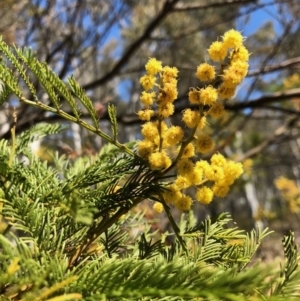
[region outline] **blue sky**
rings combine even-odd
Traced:
[[[273,16],[277,15],[276,6],[273,4],[272,5],[268,5],[250,14],[250,18],[246,26],[243,26],[238,20],[237,25],[237,29],[243,31],[243,35],[247,37],[253,34],[265,23],[271,20],[274,25],[275,31],[279,33],[283,30],[282,29],[277,19]],[[274,0],[264,0],[260,2],[263,4],[270,4],[274,2],[272,1]]]
[[[245,17],[240,17],[242,18],[237,19],[236,25],[236,29],[242,32],[245,37],[251,36],[253,34],[261,27],[267,22],[271,21],[273,23],[275,31],[279,34],[282,32],[282,28],[278,20],[276,20],[276,15],[278,15],[275,4],[271,4],[275,1],[273,0],[263,0],[259,2],[262,4],[269,4],[264,7],[257,10],[248,15],[249,19],[245,23]],[[128,101],[130,96],[128,92],[129,83],[125,79],[118,87],[118,94],[122,95],[122,98],[124,101]],[[120,36],[118,27],[115,27],[111,33],[111,37],[116,38],[121,38]],[[245,85],[249,85],[253,79],[246,79],[244,83]],[[251,98],[260,96],[260,93],[251,93]],[[271,74],[266,76],[270,78],[277,75]],[[118,55],[120,52],[122,48],[118,48]]]
[[[243,32],[244,37],[248,37],[252,35],[267,22],[272,22],[276,35],[280,35],[283,30],[281,24],[277,18],[278,14],[276,7],[273,0],[264,0],[259,3],[266,4],[271,4],[257,10],[250,14],[248,19],[246,23],[244,22],[244,18],[237,19],[237,29]],[[249,86],[253,82],[254,78],[246,78],[242,84],[239,89],[239,95],[241,100],[247,96],[243,92],[243,86]],[[271,73],[263,76],[264,78],[270,80],[277,77],[277,73]],[[251,99],[261,96],[262,92],[255,91],[251,93],[250,98]]]

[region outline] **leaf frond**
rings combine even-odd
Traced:
[[[73,77],[69,77],[68,79],[69,87],[70,85],[72,91],[87,110],[89,114],[89,116],[92,120],[96,129],[98,129],[99,125],[99,119],[97,115],[97,113],[93,104],[89,97],[87,96],[85,92],[78,83]]]
[[[117,141],[118,129],[117,114],[116,107],[112,104],[108,104],[108,113],[110,118],[112,130],[113,136],[114,141]]]

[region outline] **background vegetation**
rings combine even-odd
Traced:
[[[299,74],[299,1],[251,1],[247,0],[191,1],[167,0],[163,1],[39,0],[2,0],[0,30],[4,41],[0,42],[1,61],[0,66],[1,89],[0,98],[0,301],[131,300],[298,300],[300,290],[299,253],[292,230],[298,228],[300,201],[299,186]],[[140,123],[136,113],[140,108],[139,100],[141,89],[139,81],[149,57],[154,57],[180,70],[179,94],[172,123],[181,125],[181,111],[189,105],[187,95],[189,88],[200,85],[195,78],[195,67],[208,59],[207,46],[230,28],[240,29],[247,38],[246,46],[252,52],[248,76],[233,99],[225,104],[229,116],[221,121],[209,121],[216,143],[213,153],[220,152],[227,158],[244,163],[245,173],[226,199],[216,199],[208,206],[197,205],[189,214],[170,209],[163,198],[165,174],[159,170],[153,170],[135,154],[135,140],[140,139]],[[259,250],[261,242],[269,233],[266,225],[276,230],[283,243],[281,264],[269,266],[253,257],[262,255]],[[144,199],[161,201],[165,211],[159,216]],[[277,239],[272,248],[281,245]]]
[[[225,201],[216,199],[210,206],[195,207],[195,214],[200,221],[208,214],[214,218],[221,212],[229,211],[238,224],[249,231],[257,222],[283,232],[288,229],[295,229],[297,237],[299,204],[297,190],[300,183],[299,162],[300,151],[299,128],[300,81],[299,77],[300,55],[299,51],[300,5],[298,0],[277,1],[225,0],[213,1],[145,0],[141,1],[63,0],[2,0],[0,32],[7,43],[31,47],[37,58],[49,64],[64,81],[72,73],[91,98],[101,120],[101,126],[109,128],[107,103],[116,104],[120,141],[124,142],[139,139],[140,122],[135,114],[139,108],[139,97],[141,89],[138,79],[143,73],[145,63],[149,57],[154,57],[180,70],[179,95],[175,112],[179,112],[188,105],[187,96],[188,88],[199,84],[195,78],[195,65],[207,59],[206,47],[228,29],[237,28],[247,37],[246,44],[251,53],[249,74],[234,99],[225,106],[231,116],[223,123],[213,125],[217,150],[230,158],[244,162],[247,172]],[[32,150],[51,163],[55,151],[65,154],[73,160],[81,156],[95,154],[102,148],[103,141],[77,125],[71,124],[68,130],[32,145]],[[24,132],[32,125],[44,121],[65,123],[59,117],[25,105],[12,98],[0,111],[0,137],[9,139],[13,120],[12,107],[16,108],[18,117],[17,134]],[[280,194],[273,181],[282,175],[295,181],[296,193],[292,201]],[[39,98],[47,102],[47,96],[37,80],[34,84]],[[173,124],[180,124],[179,114],[174,116]],[[166,229],[166,224],[162,222],[160,228]],[[148,210],[150,218],[152,213]]]

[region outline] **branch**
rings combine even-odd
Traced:
[[[292,89],[282,92],[277,92],[269,95],[263,96],[254,100],[246,102],[238,102],[234,104],[225,104],[225,108],[229,110],[238,110],[248,108],[252,108],[261,107],[266,104],[269,103],[280,101],[287,101],[291,99],[292,98],[300,97],[300,88],[294,88],[296,89]]]
[[[148,38],[149,38],[154,29],[158,26],[163,19],[174,10],[174,5],[180,0],[166,0],[166,1],[162,9],[152,21],[148,25],[141,36],[135,40],[125,52],[117,64],[113,68],[113,69],[102,77],[91,82],[83,86],[83,89],[87,90],[92,89],[99,86],[104,84],[116,75],[120,70],[129,60],[142,43]]]
[[[250,77],[258,76],[264,74],[274,72],[280,70],[289,68],[300,69],[300,55],[299,57],[295,57],[284,61],[278,64],[275,64],[266,66],[262,69],[258,69],[250,71],[247,74],[247,78]],[[143,71],[144,65],[141,65],[141,66],[126,70],[122,73],[120,74],[124,75],[141,72],[142,69]],[[195,68],[193,67],[182,66],[179,65],[177,69],[187,71],[191,72],[195,72]]]
[[[286,60],[278,64],[277,64],[266,66],[262,69],[259,69],[248,72],[247,77],[250,77],[259,75],[276,71],[283,69],[288,68],[295,65],[297,67],[295,68],[300,68],[300,56],[290,59]]]
[[[282,113],[290,115],[296,115],[300,116],[300,111],[293,109],[289,109],[281,107],[269,105],[263,105],[261,108],[272,111],[276,111]],[[252,119],[262,119],[264,120],[277,119],[280,117],[278,116],[268,117],[266,116],[262,117],[254,116],[256,117],[252,117]]]
[[[236,13],[234,9],[233,12],[230,16],[224,16],[223,20],[218,20],[216,23],[215,21],[205,24],[204,25],[201,21],[199,24],[201,24],[195,28],[189,29],[185,33],[177,35],[172,37],[173,40],[178,40],[191,35],[197,34],[201,31],[217,28],[215,27],[221,25],[219,24],[224,24],[233,20],[235,20],[242,17],[271,5],[275,5],[273,1],[269,2],[268,2],[257,4],[254,6],[252,6],[245,10],[241,10],[241,11]],[[152,38],[151,39],[151,40],[156,41],[168,41],[168,39],[156,37]],[[290,2],[292,0],[282,0],[281,4],[282,3]]]
[[[287,37],[291,30],[294,23],[295,22],[289,22],[287,26],[285,28],[279,39],[277,41],[272,48],[272,50],[265,58],[261,64],[261,66],[260,70],[264,70],[270,60],[276,55],[279,50],[281,45],[282,45],[285,38]],[[260,76],[259,74],[254,80],[251,85],[247,92],[247,93],[244,99],[247,101],[255,89],[257,83],[258,83]]]
[[[223,2],[219,2],[206,4],[195,5],[187,6],[175,7],[173,11],[178,12],[184,12],[194,10],[202,10],[210,8],[221,7],[229,5],[240,5],[250,3],[255,3],[258,1],[256,0],[224,0]]]
[[[249,150],[239,157],[237,160],[241,162],[248,158],[250,158],[262,153],[264,149],[275,143],[280,138],[287,134],[290,129],[294,127],[295,123],[299,120],[299,116],[295,116],[291,118],[287,120],[286,120],[285,124],[284,124],[274,131],[274,134],[263,141],[258,145]]]
[[[287,101],[293,98],[300,97],[300,88],[296,88],[283,92],[277,92],[270,95],[264,96],[248,102],[237,102],[233,104],[225,104],[225,109],[229,111],[235,111],[242,110],[248,108],[266,108],[266,104],[274,102],[283,101]],[[47,116],[39,111],[34,117],[31,113],[31,118],[26,117],[26,120],[20,120],[16,131],[18,133],[28,129],[33,123],[44,122],[50,122],[61,121],[61,117],[57,115],[49,115]],[[136,114],[121,114],[117,116],[117,122],[125,126],[129,126],[141,123],[141,121]],[[175,108],[175,114],[182,112],[182,110],[187,108],[186,93],[177,100],[182,102],[182,105],[177,105]],[[0,137],[9,140],[10,138],[10,129]],[[109,117],[107,111],[101,116],[100,120],[109,120]],[[285,113],[295,114],[299,112],[292,111],[288,112],[286,109],[282,108],[282,111],[286,111]],[[88,118],[89,114],[82,112],[81,117],[84,118]],[[72,115],[71,112],[66,111],[66,113]],[[269,106],[268,109],[272,109]]]

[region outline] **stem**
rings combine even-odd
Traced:
[[[123,208],[125,207],[119,208],[119,210],[111,217],[103,217],[103,220],[94,229],[90,228],[85,237],[82,244],[78,250],[74,252],[73,256],[70,257],[68,267],[71,268],[77,260],[90,246],[93,242],[97,239],[115,223],[116,223],[119,218],[123,215],[125,214],[143,200],[143,198],[139,198],[133,202],[132,203],[129,207]]]
[[[195,135],[198,126],[197,124],[197,126],[193,128],[188,138],[182,142],[180,148],[179,152],[177,156],[170,167],[168,167],[165,171],[164,169],[164,173],[168,172],[169,170],[175,166],[182,156],[183,152],[187,145],[195,139],[194,135]],[[201,105],[199,106],[200,118],[198,125],[202,119],[203,116],[204,118],[204,113],[203,111],[204,107],[205,106]]]
[[[13,110],[13,125],[11,129],[11,149],[9,157],[8,166],[11,167],[13,163],[15,156],[16,146],[16,138],[15,133],[16,131],[17,115],[15,107]],[[0,224],[2,221],[2,215],[3,203],[4,202],[0,201]],[[2,233],[2,235],[4,235],[9,231],[12,226],[13,225],[8,224],[6,228]],[[5,182],[3,186],[7,188],[9,186],[9,182]]]
[[[180,230],[177,225],[175,221],[174,220],[169,208],[163,199],[162,195],[160,195],[161,201],[163,205],[165,211],[169,221],[173,229],[175,234],[183,249],[185,253],[187,253],[187,249],[184,240],[182,238],[181,233],[180,235]]]
[[[29,100],[21,96],[20,100],[25,103],[34,107],[36,107],[45,111],[51,112],[59,116],[64,119],[74,123],[76,123],[85,128],[89,131],[92,132],[106,140],[108,142],[114,145],[125,152],[131,156],[132,156],[136,157],[137,155],[127,147],[119,142],[114,140],[113,138],[106,134],[98,128],[92,126],[81,119],[77,119],[77,118],[61,110],[58,110],[40,102],[37,102]]]
[[[16,145],[16,140],[15,133],[16,129],[17,117],[16,109],[14,107],[13,118],[13,125],[11,129],[11,150],[8,165],[10,167],[12,166],[15,155]]]
[[[163,139],[162,134],[162,121],[159,117],[158,121],[158,125],[159,137],[159,152],[163,151],[162,150]]]

